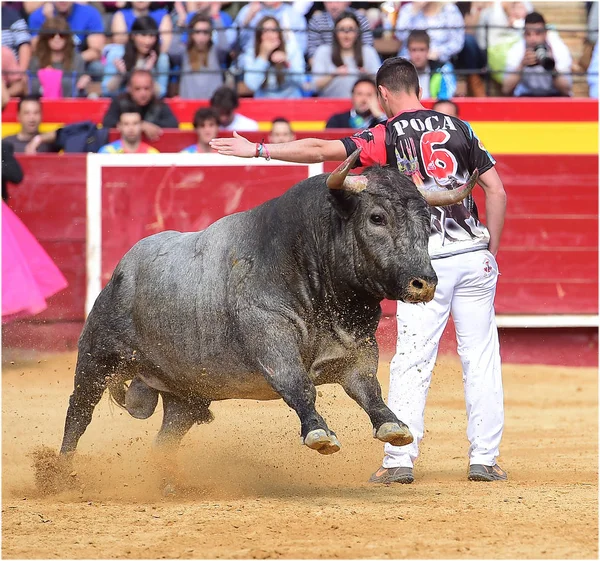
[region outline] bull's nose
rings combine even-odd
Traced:
[[[428,302],[432,300],[434,296],[436,285],[437,287],[437,278],[433,277],[416,277],[411,279],[410,279],[408,287],[408,296],[407,301],[412,302]]]

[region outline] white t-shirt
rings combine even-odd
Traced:
[[[552,73],[544,69],[541,65],[530,67],[525,67],[521,78],[514,91],[514,96],[527,95],[540,96],[549,95],[559,95],[558,90],[553,86]],[[552,57],[555,61],[555,70],[559,73],[565,73],[569,74],[571,70],[572,59],[568,48],[555,31],[548,31],[546,39],[552,51]],[[511,47],[507,54],[505,72],[507,73],[517,71],[525,53],[525,40],[523,39]],[[572,83],[570,75],[566,78]]]
[[[233,131],[255,131],[259,129],[258,123],[255,121],[238,113],[235,113],[233,120],[230,125],[224,127],[220,126],[220,130]]]

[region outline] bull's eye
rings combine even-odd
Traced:
[[[370,215],[370,220],[372,224],[380,226],[386,224],[386,219],[384,215],[377,213],[375,213]]]

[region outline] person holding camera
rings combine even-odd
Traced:
[[[539,12],[531,12],[525,17],[524,38],[513,46],[508,52],[502,89],[504,95],[541,97],[560,96],[570,96],[572,89],[572,80],[570,75],[572,60],[568,48],[555,31],[548,34],[544,18]]]

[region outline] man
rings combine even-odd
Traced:
[[[539,97],[560,96],[570,96],[572,92],[572,81],[570,76],[572,59],[568,48],[556,33],[547,35],[545,19],[537,12],[531,12],[525,17],[524,38],[511,47],[507,54],[502,93],[506,95]]]
[[[142,125],[142,131],[150,141],[156,141],[162,134],[162,128],[178,128],[179,123],[169,107],[165,102],[156,98],[154,83],[152,75],[148,70],[136,69],[131,73],[125,93],[113,99],[103,119],[103,128],[114,128],[119,121],[120,111],[122,100],[128,100],[133,102],[137,105],[143,120]]]
[[[234,90],[226,86],[223,86],[216,90],[210,100],[210,105],[217,113],[219,121],[220,130],[230,131],[234,130],[249,131],[255,131],[259,128],[257,122],[236,112],[239,105],[238,95]]]
[[[386,116],[380,107],[377,97],[377,88],[375,82],[370,78],[364,77],[357,80],[352,89],[351,98],[352,108],[348,111],[332,115],[326,123],[326,128],[342,128],[361,129],[369,128],[387,120]]]
[[[57,152],[61,149],[55,142],[55,134],[53,140],[44,139],[39,129],[42,119],[42,109],[40,100],[37,96],[29,95],[20,99],[17,106],[17,119],[21,126],[21,130],[17,134],[5,137],[2,142],[12,145],[15,153],[26,153]]]
[[[471,197],[459,204],[441,208],[432,208],[429,247],[433,265],[439,279],[433,302],[417,305],[397,302],[398,336],[397,351],[391,363],[388,405],[409,427],[415,438],[414,443],[401,447],[387,446],[383,466],[370,478],[371,483],[413,483],[413,466],[424,431],[424,407],[440,340],[450,312],[453,316],[462,366],[467,408],[469,449],[469,479],[481,481],[507,480],[507,474],[496,464],[504,421],[500,355],[493,303],[498,275],[496,260],[505,215],[506,195],[501,181],[494,167],[495,162],[468,125],[457,119],[424,109],[420,102],[420,90],[417,71],[410,61],[397,56],[384,61],[376,76],[380,104],[389,118],[386,123],[339,140],[303,139],[289,143],[258,146],[235,133],[232,139],[214,139],[210,144],[223,154],[251,157],[260,154],[279,160],[306,163],[344,159],[358,148],[362,148],[357,166],[369,166],[375,164],[395,165],[421,187],[436,187],[436,183],[449,187],[463,181],[477,169],[486,200],[487,229],[478,219],[478,211]]]
[[[459,116],[459,109],[457,104],[450,100],[440,100],[433,103],[432,110],[440,112],[450,116],[458,118]]]
[[[288,120],[282,117],[278,117],[272,120],[271,130],[268,137],[269,143],[278,143],[289,142],[295,140],[295,135]]]
[[[119,139],[100,148],[98,153],[113,154],[158,153],[157,149],[147,144],[142,141],[142,116],[137,106],[129,100],[122,100],[121,105],[121,109],[117,126],[121,136]]]
[[[19,64],[12,50],[6,46],[2,46],[2,81],[6,84],[10,97],[20,97],[26,92],[26,85],[27,78],[20,68]]]
[[[86,4],[74,2],[57,2],[53,3],[46,3],[29,15],[29,28],[35,36],[47,18],[53,15],[62,17],[67,20],[71,30],[75,31],[73,38],[76,46],[86,64],[86,73],[90,75],[94,81],[101,81],[104,70],[101,60],[102,53],[105,43],[104,26],[100,12],[93,6]],[[38,38],[34,38],[34,48]]]
[[[428,33],[423,30],[414,30],[408,36],[407,43],[408,57],[415,67],[419,75],[419,82],[422,89],[422,99],[436,98],[439,99],[449,99],[453,97],[455,93],[457,84],[453,65],[449,62],[445,62],[429,60],[430,39]]]
[[[344,12],[349,11],[355,14],[359,23],[362,41],[363,45],[373,45],[374,41],[372,32],[370,28],[369,22],[365,16],[350,7],[351,2],[324,2],[325,11],[313,14],[308,23],[308,37],[307,56],[312,65],[312,59],[317,48],[322,45],[333,45],[333,38],[334,22]]]
[[[183,149],[181,152],[186,153],[214,153],[214,151],[209,145],[210,140],[216,137],[218,132],[218,117],[215,111],[210,108],[202,108],[197,110],[194,116],[193,123],[194,128],[197,134],[197,143]]]

